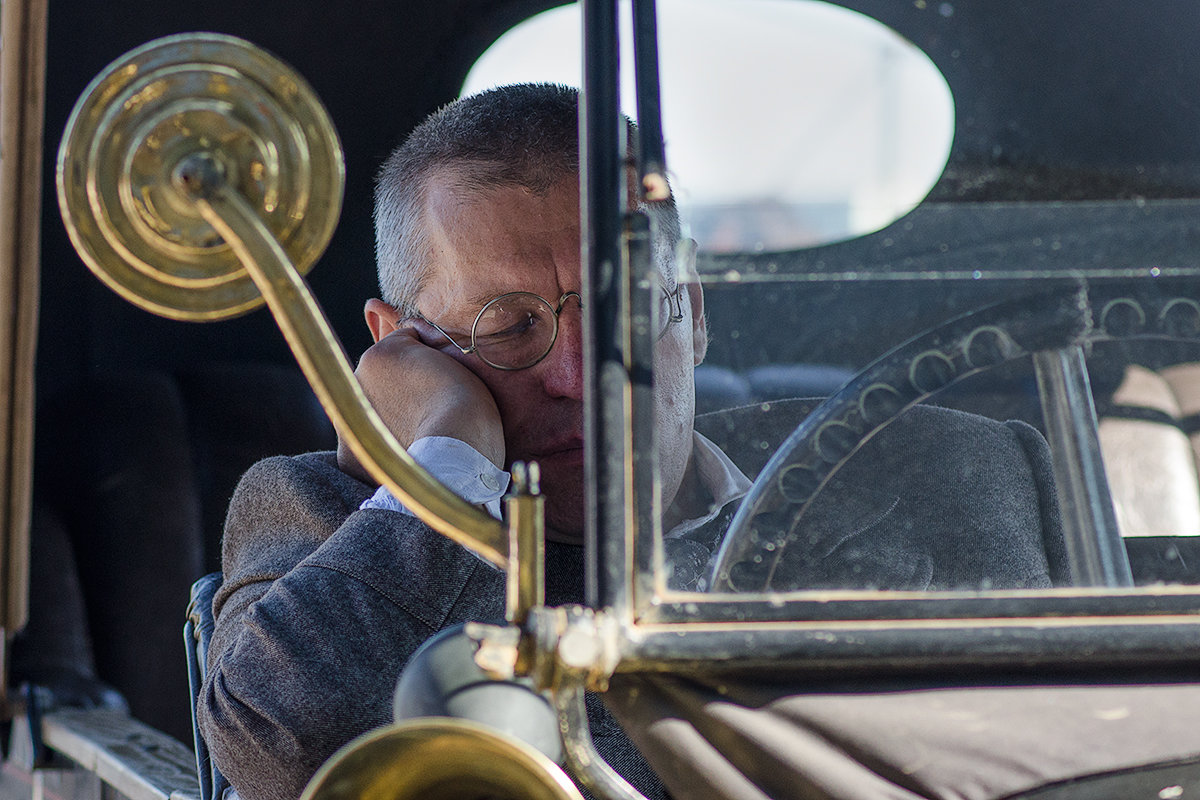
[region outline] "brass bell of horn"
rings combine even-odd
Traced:
[[[490,679],[474,661],[475,643],[461,624],[442,631],[429,639],[412,655],[398,682],[394,699],[394,725],[366,733],[340,750],[315,774],[301,800],[536,800],[583,800],[580,791],[553,759],[562,755],[556,714],[546,699],[522,679],[502,680]]]
[[[580,792],[561,768],[535,748],[513,737],[503,735],[484,725],[460,719],[441,717],[416,719],[371,731],[348,744],[321,767],[304,791],[300,800],[584,800]]]

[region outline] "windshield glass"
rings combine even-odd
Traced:
[[[1003,9],[921,2],[877,10],[878,20],[825,2],[766,3],[767,16],[806,8],[805,34],[864,44],[828,59],[819,45],[796,49],[816,58],[771,69],[756,61],[751,79],[725,63],[726,79],[702,78],[699,91],[672,90],[673,75],[703,72],[749,39],[727,25],[713,41],[698,42],[691,23],[663,2],[660,21],[666,151],[685,233],[699,242],[698,255],[675,264],[693,340],[697,437],[682,479],[670,473],[680,444],[660,423],[661,525],[640,532],[636,550],[646,611],[675,596],[687,604],[731,595],[818,597],[807,593],[951,592],[970,595],[1187,586],[1200,580],[1200,486],[1196,475],[1200,403],[1200,243],[1191,229],[1200,197],[1200,150],[1189,133],[1198,122],[1185,79],[1196,56],[1175,22],[1148,17],[1111,2],[1053,11],[1031,2]],[[488,75],[483,58],[465,90],[513,80],[578,81],[577,72],[537,72],[544,64]],[[735,137],[689,163],[685,143],[703,139],[711,128]],[[672,31],[691,30],[690,49],[672,50]],[[764,189],[741,190],[747,176],[769,176]],[[752,95],[765,73],[773,77],[768,95]],[[828,176],[842,178],[836,200]]]
[[[1200,316],[1197,245],[1191,223],[1197,210],[1196,144],[1171,132],[1197,121],[1172,70],[1188,48],[1165,23],[1152,33],[1179,51],[1140,50],[1137,69],[1109,54],[1130,53],[1129,32],[1110,23],[1114,7],[1076,9],[1073,22],[1031,19],[1052,13],[1032,6],[1017,16],[948,4],[917,6],[888,20],[906,38],[921,43],[954,92],[957,128],[948,166],[921,206],[884,229],[845,242],[779,252],[701,253],[696,264],[703,289],[709,347],[697,374],[698,428],[753,482],[746,498],[723,507],[715,530],[664,533],[659,587],[726,593],[820,590],[1025,591],[1069,587],[1172,586],[1199,582],[1200,527],[1195,414],[1200,408]]]

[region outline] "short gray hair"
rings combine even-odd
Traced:
[[[492,89],[454,101],[428,117],[391,154],[382,167],[376,181],[374,214],[377,268],[382,299],[404,314],[415,314],[415,300],[428,273],[429,253],[422,222],[429,178],[440,170],[452,171],[459,189],[468,192],[518,185],[540,193],[562,177],[579,172],[578,110],[579,94],[575,88],[552,84],[518,84]],[[650,214],[655,232],[655,257],[672,289],[675,282],[670,269],[681,230],[674,199],[642,207]],[[635,124],[627,119],[632,143]]]

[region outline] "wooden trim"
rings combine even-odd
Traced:
[[[47,0],[5,0],[0,6],[0,512],[0,579],[4,580],[0,600],[0,626],[11,632],[23,626],[27,618],[29,528],[32,478],[34,377],[40,249],[42,145],[46,44]]]
[[[41,723],[42,741],[56,754],[67,758],[83,769],[94,774],[122,797],[131,800],[200,800],[194,755],[185,745],[119,711],[105,710],[62,709],[46,714]]]

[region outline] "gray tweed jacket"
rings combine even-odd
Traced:
[[[503,575],[411,517],[387,511],[357,509],[373,489],[337,470],[333,453],[267,459],[246,472],[228,510],[223,551],[224,584],[214,599],[216,626],[209,652],[209,671],[197,708],[199,724],[216,762],[244,800],[296,799],[315,770],[341,746],[368,730],[389,723],[394,683],[412,652],[433,632],[466,620],[499,620],[503,613]],[[1062,547],[1045,443],[1031,427],[926,407],[895,422],[839,474],[838,485],[810,511],[819,552],[791,569],[798,584],[916,588],[1047,585],[1062,578]],[[749,474],[753,475],[811,405],[788,400],[764,411],[760,406],[698,418],[696,428],[715,440]],[[661,787],[601,704],[589,707],[593,733],[602,755],[649,797],[661,796]],[[547,546],[547,600],[551,605],[582,601],[582,554],[580,548]]]

